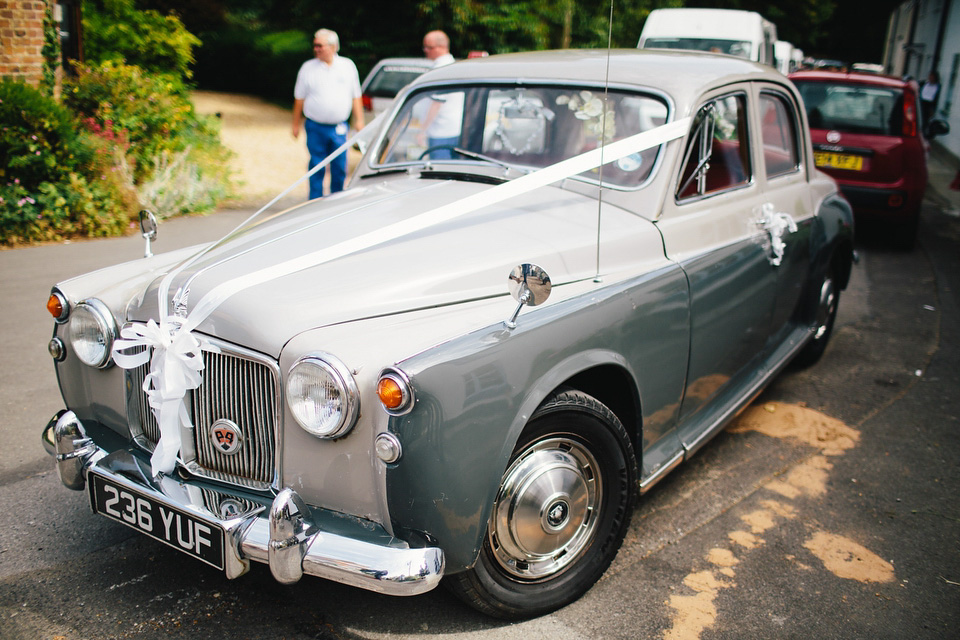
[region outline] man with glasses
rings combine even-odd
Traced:
[[[320,29],[315,33],[313,42],[314,58],[305,62],[299,70],[294,91],[293,123],[292,132],[294,138],[298,137],[301,127],[305,129],[307,146],[310,156],[309,169],[313,168],[331,153],[345,143],[348,130],[347,121],[352,111],[354,127],[358,130],[363,129],[364,121],[359,77],[354,62],[338,55],[339,39],[336,33],[327,29]],[[347,156],[345,151],[330,163],[330,193],[342,191],[346,176]],[[314,199],[323,196],[324,168],[311,175],[309,182],[309,198]]]

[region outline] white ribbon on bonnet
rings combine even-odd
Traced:
[[[153,475],[174,471],[181,446],[180,426],[192,427],[184,401],[187,392],[200,386],[202,379],[202,350],[216,351],[215,347],[194,331],[223,301],[242,290],[372,247],[447,221],[633,154],[638,153],[683,136],[688,128],[691,118],[684,118],[604,146],[398,223],[392,224],[340,243],[224,282],[210,290],[188,315],[186,311],[187,291],[180,291],[174,299],[177,315],[167,314],[167,293],[174,277],[216,245],[212,245],[164,277],[159,289],[160,321],[124,328],[113,349],[115,362],[122,368],[134,368],[150,361],[150,372],[142,385],[160,428],[160,437],[151,460]],[[324,166],[375,127],[371,124],[251,217],[246,224],[295,186]],[[125,355],[122,351],[146,347],[143,353]]]

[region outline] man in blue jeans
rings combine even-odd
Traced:
[[[359,131],[364,125],[360,83],[357,70],[352,60],[337,55],[339,48],[339,39],[336,33],[327,29],[320,29],[314,34],[313,48],[315,57],[302,65],[298,73],[294,91],[293,124],[292,133],[294,138],[298,138],[301,127],[305,128],[307,146],[310,156],[309,169],[313,168],[334,151],[345,143],[348,130],[347,120],[352,112],[354,127]],[[345,151],[330,163],[330,193],[341,191],[346,177],[347,155]],[[323,196],[324,168],[311,175],[309,182],[309,198],[314,199]]]

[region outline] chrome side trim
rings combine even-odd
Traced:
[[[758,396],[774,377],[778,375],[796,355],[813,337],[812,328],[808,326],[799,326],[784,343],[785,348],[782,356],[771,364],[765,363],[766,372],[755,379],[746,389],[746,393],[737,396],[740,400],[729,405],[714,418],[709,427],[702,430],[696,439],[689,444],[684,446],[687,459],[725,426],[751,403]]]
[[[62,481],[70,488],[82,489],[89,475],[93,474],[146,497],[160,505],[189,512],[192,516],[225,532],[224,572],[228,578],[236,578],[247,572],[252,561],[268,564],[274,576],[283,583],[297,582],[303,573],[388,595],[403,596],[419,595],[436,587],[445,573],[444,551],[437,547],[410,548],[404,541],[394,538],[383,544],[327,531],[313,521],[313,513],[294,490],[285,487],[268,508],[262,505],[226,518],[210,510],[210,491],[175,476],[151,476],[149,461],[124,449],[108,454],[85,436],[84,427],[71,411],[62,411],[45,427],[42,438],[45,448],[57,456]],[[248,502],[244,497],[231,495],[228,488],[217,492],[227,499]]]
[[[682,462],[685,456],[685,453],[683,449],[676,453],[672,459],[640,482],[640,491],[642,495],[649,490]]]

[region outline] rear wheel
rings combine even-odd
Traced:
[[[829,271],[821,282],[815,305],[815,317],[811,330],[813,336],[796,357],[794,363],[802,367],[811,366],[821,358],[831,336],[837,313],[840,293],[836,279]]]
[[[517,619],[548,613],[578,598],[596,582],[612,561],[625,536],[636,485],[636,461],[629,436],[615,415],[592,396],[576,391],[566,391],[553,397],[538,409],[521,436],[503,476],[478,562],[472,569],[449,577],[447,584],[456,595],[481,612],[504,619]]]

